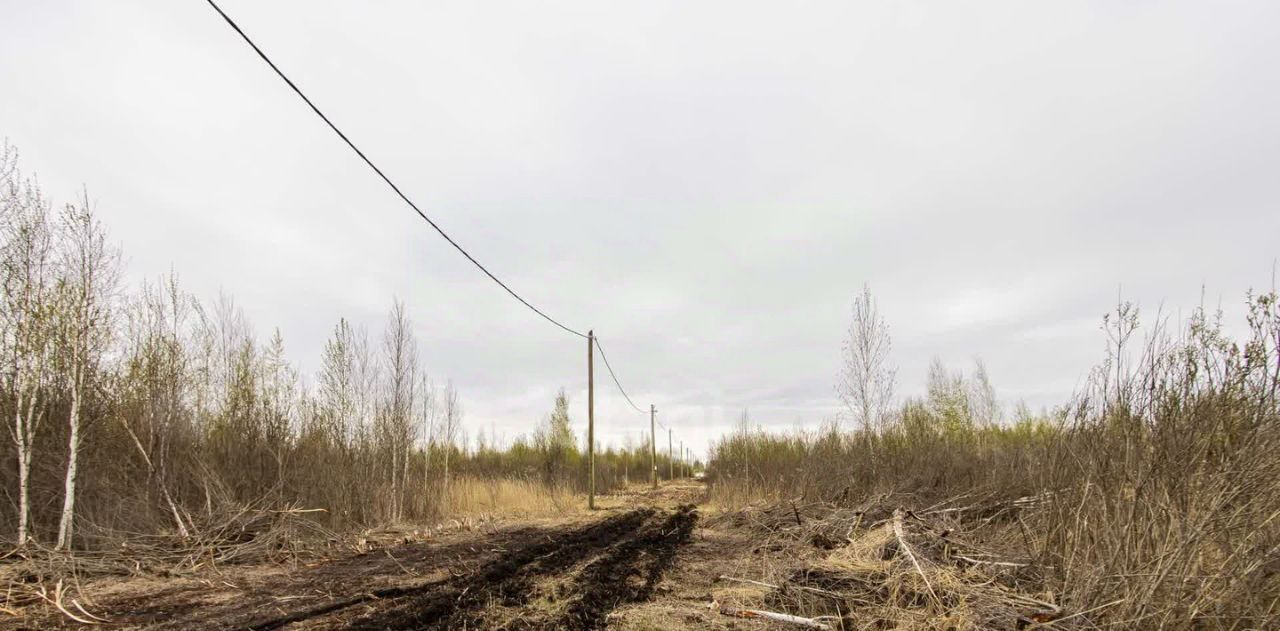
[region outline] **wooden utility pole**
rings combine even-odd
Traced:
[[[669,479],[674,479],[674,455],[672,437],[672,430],[668,426],[669,452]]]
[[[680,472],[680,477],[684,479],[685,475],[684,453],[683,441],[680,441],[681,452],[681,456],[680,465],[681,463]]]
[[[652,486],[655,490],[658,486],[656,459],[656,436],[655,423],[656,407],[651,403],[651,438],[650,442],[651,448],[651,476]]]
[[[593,330],[589,330],[588,335],[588,449],[589,471],[589,509],[594,510],[595,504],[596,479],[595,475],[594,440],[594,391],[593,374],[594,340]]]

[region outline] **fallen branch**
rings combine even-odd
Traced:
[[[904,511],[900,508],[896,508],[893,514],[893,531],[899,544],[899,547],[912,563],[924,582],[930,594],[938,605],[942,607],[942,602],[934,590],[928,578],[908,543],[905,538],[903,530],[903,519]]]
[[[734,617],[757,619],[763,619],[792,624],[815,629],[824,629],[830,631],[830,626],[816,619],[797,616],[781,613],[760,610],[740,609],[729,606],[719,606],[718,609],[721,614]]]
[[[999,561],[981,560],[962,555],[954,555],[954,557],[969,563],[977,565],[988,565],[1006,567],[1020,568],[1029,567],[1031,564],[1022,563]]]
[[[87,611],[76,599],[72,599],[71,602],[74,607],[79,611],[85,615],[95,620],[102,622],[109,622],[111,620],[97,616]]]
[[[45,587],[41,586],[35,593],[42,599],[51,604],[68,618],[85,625],[94,625],[106,620],[90,614],[73,599],[71,603],[89,619],[82,618],[74,614],[66,608],[62,601],[65,590],[62,580],[58,580],[55,586],[53,598],[50,598]]]

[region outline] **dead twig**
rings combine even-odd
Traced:
[[[941,607],[942,603],[912,549],[905,538],[903,526],[903,521],[904,511],[900,508],[896,508],[893,514],[893,531],[897,539],[900,549],[912,563],[924,582],[926,587],[936,603]]]
[[[34,593],[42,599],[52,605],[67,617],[82,624],[95,625],[108,620],[93,615],[88,612],[72,598],[71,602],[87,619],[76,615],[66,608],[62,601],[66,588],[62,580],[58,580],[54,588],[53,598],[50,597],[46,588],[42,586]]]
[[[1001,561],[981,560],[962,555],[952,555],[958,559],[976,565],[987,565],[1003,567],[1022,568],[1031,566],[1026,563],[1021,563]]]
[[[760,610],[744,609],[720,605],[713,603],[713,608],[717,609],[723,615],[742,618],[756,618],[791,624],[816,629],[824,629],[830,631],[831,627],[825,623],[815,618],[808,618],[781,613]]]

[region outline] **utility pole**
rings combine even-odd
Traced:
[[[672,437],[672,430],[668,426],[669,452],[669,479],[674,479],[674,455]]]
[[[680,477],[683,478],[685,477],[684,453],[683,441],[680,441],[681,453],[681,458],[680,465],[681,463],[680,472]]]
[[[594,448],[594,391],[593,374],[594,340],[593,330],[589,330],[588,335],[588,448],[589,470],[589,509],[595,510],[595,492],[596,486]]]
[[[657,489],[658,485],[656,459],[656,436],[655,423],[656,407],[651,403],[651,438],[650,442],[651,448],[651,479],[653,488]]]

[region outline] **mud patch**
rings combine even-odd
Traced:
[[[673,563],[681,545],[688,541],[697,520],[697,513],[692,505],[684,505],[663,522],[651,524],[636,536],[613,547],[605,554],[585,567],[576,578],[574,593],[580,595],[570,602],[561,616],[548,624],[532,625],[523,628],[590,630],[603,628],[609,614],[620,605],[648,600],[665,572]]]
[[[646,508],[625,513],[569,533],[543,534],[540,540],[525,542],[475,573],[459,577],[424,593],[409,595],[351,620],[340,628],[355,630],[450,629],[483,627],[484,610],[492,606],[517,607],[526,603],[533,592],[535,578],[559,573],[642,530],[656,512]]]

